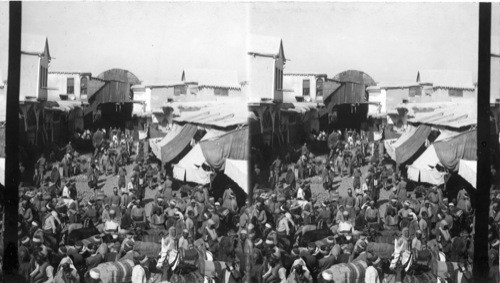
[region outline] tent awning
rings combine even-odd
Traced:
[[[459,167],[460,159],[469,160],[477,160],[477,130],[470,130],[472,131],[465,132],[449,139],[437,142],[434,143],[437,155],[442,165],[449,170],[454,171],[458,171]]]
[[[401,135],[401,134],[397,132],[390,128],[386,127],[383,130],[383,138],[386,139],[390,140],[393,139],[397,139],[402,136]]]
[[[394,160],[398,163],[401,164],[405,162],[413,156],[425,142],[427,138],[431,132],[431,127],[425,125],[421,125],[417,127],[408,126],[410,127],[393,143],[385,143],[386,148],[388,153],[391,157]]]
[[[150,127],[149,130],[150,139],[149,140],[151,150],[155,155],[158,159],[161,159],[161,148],[163,147],[176,136],[179,134],[183,127],[174,124],[172,130],[171,128],[169,132],[165,133],[164,132]],[[164,135],[156,136],[160,134],[159,133],[163,134]]]
[[[178,164],[174,165],[173,176],[175,178],[182,181],[192,182],[204,185],[210,183],[210,178],[211,172],[203,170],[202,165],[205,161],[200,145],[196,144],[186,156],[184,156]]]
[[[162,139],[158,143],[158,139],[150,139],[150,145],[153,152],[161,161],[165,163],[169,162],[179,155],[184,149],[191,141],[197,130],[197,126],[191,124],[187,124],[181,127],[175,127]]]
[[[440,133],[439,135],[434,142],[436,142],[450,139],[451,138],[459,135],[462,132],[452,131],[443,129],[439,129]]]
[[[156,139],[160,140],[167,135],[167,132],[165,132],[159,129],[154,128],[150,126],[148,129],[148,134],[150,139]]]
[[[423,182],[435,185],[440,185],[445,182],[444,178],[446,174],[445,172],[440,172],[435,168],[438,163],[439,165],[439,159],[436,153],[436,151],[433,145],[430,145],[413,163],[413,164],[408,167],[408,179],[418,182]]]
[[[459,162],[459,169],[458,174],[471,184],[474,188],[476,188],[477,182],[477,161],[469,160],[465,160],[461,159]]]
[[[405,130],[399,137],[390,139],[386,137],[385,144],[386,150],[390,157],[394,160],[396,160],[396,149],[400,146],[406,141],[410,139],[415,133],[417,129],[418,128],[413,126],[409,125],[408,126]]]
[[[424,125],[420,125],[412,136],[401,144],[401,145],[396,148],[396,163],[401,164],[405,162],[413,156],[425,142],[427,138],[431,132],[431,127]]]
[[[217,170],[224,170],[224,164],[227,158],[241,160],[248,160],[248,150],[249,129],[246,127],[241,129],[233,131],[221,136],[217,139],[201,141],[200,144],[204,156],[208,164],[213,168]]]
[[[211,172],[206,171],[201,167],[206,161],[202,151],[201,147],[198,142],[179,162],[179,163],[174,166],[174,178],[183,181],[192,182],[204,185],[210,183],[210,178]],[[210,129],[208,129],[207,133],[203,136],[202,141],[216,138],[226,133],[221,131]]]
[[[224,173],[227,176],[237,183],[243,190],[247,195],[248,193],[248,161],[246,160],[242,160],[226,159]]]

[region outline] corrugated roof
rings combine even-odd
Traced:
[[[438,109],[443,109],[445,108],[459,106],[465,102],[469,103],[475,103],[475,100],[471,99],[472,100],[464,100],[461,102],[453,102],[449,101],[441,102],[422,102],[400,103],[393,109],[388,110],[388,114],[398,114],[398,109],[405,109],[408,111],[407,116],[411,117],[415,117],[415,115],[424,115],[435,111]]]
[[[247,52],[250,54],[256,54],[268,56],[278,56],[279,54],[282,42],[281,38],[276,37],[259,35],[252,34],[248,36],[247,47]]]
[[[239,83],[238,76],[237,72],[233,70],[211,69],[187,69],[183,71],[181,80],[184,82],[197,82],[199,87],[203,86],[214,87],[228,88],[241,89],[241,85]]]
[[[472,73],[468,71],[458,70],[420,70],[417,75],[417,82],[422,83],[428,83],[432,84],[436,88],[446,88],[469,89],[475,89],[473,80]]]
[[[417,113],[414,118],[407,120],[411,123],[424,124],[454,128],[459,128],[477,125],[477,111],[476,107],[470,107],[470,105],[461,103],[463,104],[457,104],[443,108],[438,108],[431,112],[427,113]]]
[[[223,128],[240,125],[246,125],[250,116],[247,106],[244,104],[238,103],[240,104],[220,104],[210,107],[205,107],[197,111],[181,113],[180,117],[174,118],[174,121],[179,122],[183,122],[207,126],[214,126]]]
[[[26,33],[22,33],[21,40],[21,51],[27,53],[37,54],[40,55],[44,53],[46,45],[47,45],[47,50],[49,58],[50,58],[50,53],[48,47],[48,40],[46,36]]]

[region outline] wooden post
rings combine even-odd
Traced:
[[[490,129],[489,125],[490,121],[489,115],[490,103],[490,74],[491,56],[490,52],[491,46],[491,3],[479,3],[479,12],[478,69],[478,96],[477,107],[478,111],[477,128],[477,148],[478,152],[477,169],[477,188],[475,192],[476,203],[480,203],[480,205],[476,204],[475,223],[473,266],[473,270],[474,282],[488,282],[489,267],[488,262],[488,217],[490,200],[489,192],[490,188],[489,147],[490,138],[489,133]]]
[[[18,116],[19,110],[19,99],[21,63],[21,42],[22,2],[9,2],[9,39],[8,84],[6,102],[6,118],[8,122],[6,124],[6,153],[5,180],[4,184],[6,189],[2,188],[1,191],[5,212],[5,218],[4,227],[5,231],[3,240],[5,248],[3,258],[4,281],[21,282],[18,273],[18,249],[17,245],[18,241],[17,237],[18,229],[18,214],[17,212],[19,200],[18,190],[19,178],[18,150],[19,130]]]

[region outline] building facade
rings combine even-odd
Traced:
[[[48,95],[47,100],[51,101],[66,100],[77,100],[86,101],[88,97],[88,89],[89,81],[93,75],[89,72],[49,72],[48,77]]]
[[[303,73],[305,74],[295,73],[288,73],[283,75],[283,102],[292,102],[301,101],[323,103],[324,87],[327,78],[327,74],[311,74]]]
[[[249,41],[247,52],[247,64],[248,68],[247,79],[248,86],[247,87],[249,100],[252,102],[267,101],[274,101],[279,103],[283,101],[283,72],[286,61],[283,49],[282,40],[274,37],[251,35]]]
[[[182,72],[181,81],[184,85],[172,85],[174,93],[173,94],[172,100],[176,102],[191,101],[224,101],[234,99],[244,99],[240,84],[238,79],[238,75],[236,71],[230,70],[202,69],[186,69]]]
[[[20,101],[24,101],[27,99],[32,99],[40,101],[44,101],[47,100],[47,93],[48,73],[49,63],[51,59],[47,37],[43,36],[28,34],[22,34],[21,53],[21,59],[20,90],[19,97]]]
[[[19,100],[20,108],[20,142],[29,145],[42,145],[50,142],[47,130],[44,126],[43,119],[44,106],[47,99],[47,91],[49,63],[51,59],[47,37],[38,35],[26,34],[22,34],[21,39],[21,63]]]

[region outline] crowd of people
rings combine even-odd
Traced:
[[[253,191],[253,198],[239,208],[233,188],[225,187],[222,197],[215,199],[210,185],[176,189],[170,173],[149,157],[144,144],[117,130],[100,131],[101,140],[86,163],[69,142],[60,161],[48,162],[42,154],[34,166],[36,170],[29,187],[27,182],[20,190],[19,254],[20,274],[27,282],[255,282],[261,283],[283,282],[398,282],[402,277],[428,278],[459,282],[472,282],[471,271],[473,247],[472,241],[474,214],[467,190],[460,187],[455,197],[450,188],[418,186],[410,190],[409,181],[378,152],[378,142],[369,142],[366,136],[352,131],[340,137],[325,159],[311,153],[307,143],[300,148],[300,157],[295,160],[289,155],[279,156],[271,163],[268,177],[256,166],[254,175],[258,181]],[[491,208],[490,261],[492,282],[499,282],[498,269],[500,198],[494,197]],[[82,175],[87,176],[81,185],[94,192],[86,200],[76,187]],[[346,178],[353,179],[345,197],[340,195],[338,185]],[[106,194],[102,188],[102,180],[115,182],[112,193]],[[312,190],[314,179],[321,179],[319,191],[324,193],[322,198]],[[144,199],[146,190],[154,191],[153,201]],[[75,161],[79,171],[69,169]],[[387,199],[379,199],[383,192]],[[113,273],[114,268],[122,271]]]
[[[306,143],[300,148],[301,155],[295,163],[287,157],[291,154],[285,154],[283,158],[278,155],[269,167],[268,183],[258,168],[254,174],[261,182],[255,188],[263,188],[268,185],[274,189],[268,200],[265,195],[258,195],[266,191],[258,189],[255,199],[275,216],[276,230],[278,235],[288,235],[297,231],[302,240],[295,240],[291,255],[299,255],[311,280],[346,282],[342,279],[345,274],[352,279],[361,273],[352,265],[350,270],[339,272],[340,263],[346,264],[364,262],[364,275],[351,282],[381,282],[389,276],[431,276],[452,282],[472,282],[471,272],[472,268],[474,214],[466,182],[460,188],[451,188],[411,183],[379,149],[381,143],[369,141],[366,135],[353,131],[337,132],[339,139],[326,158],[319,158],[310,152]],[[498,282],[498,260],[499,242],[498,232],[499,200],[493,198],[489,242],[490,282]],[[274,273],[281,283],[295,270],[282,261]],[[320,200],[311,191],[315,177],[320,179],[324,189],[328,194]],[[341,197],[337,189],[343,177],[352,179],[352,184],[347,190],[347,196]],[[409,253],[415,258],[411,266],[405,266]],[[262,218],[261,226],[269,222],[268,218]],[[446,263],[453,263],[455,268],[447,269]],[[388,254],[379,251],[385,248],[391,250]],[[278,209],[274,206],[278,197]],[[281,213],[289,217],[279,218]],[[292,244],[294,238],[287,238]]]

